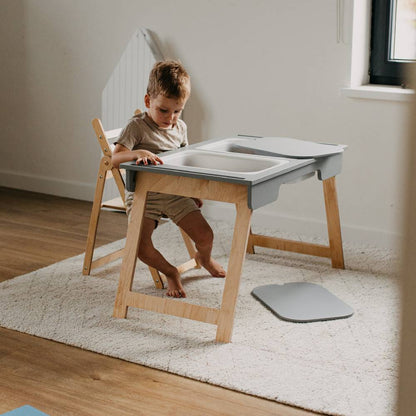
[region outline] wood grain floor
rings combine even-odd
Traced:
[[[203,383],[44,339],[0,328],[0,414],[18,407],[28,404],[52,416],[65,416],[184,415],[188,416],[211,415],[306,416],[316,414],[292,407]],[[86,235],[92,203],[5,188],[0,188],[0,282],[81,253],[85,250]],[[127,223],[125,214],[102,211],[101,222],[106,224],[106,229],[99,229],[97,244],[101,245],[125,237]]]

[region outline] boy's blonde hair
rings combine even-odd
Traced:
[[[189,97],[191,88],[190,83],[190,77],[180,62],[173,60],[164,60],[156,63],[152,69],[149,78],[147,93],[150,97],[155,98],[160,94],[168,98],[186,99]]]

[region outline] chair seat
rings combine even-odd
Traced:
[[[126,210],[125,206],[121,197],[117,197],[110,200],[105,201],[100,205],[104,208],[116,209],[117,210],[126,211]]]

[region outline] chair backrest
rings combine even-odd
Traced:
[[[121,132],[123,128],[119,128],[111,130],[105,131],[102,124],[100,119],[96,118],[92,120],[92,124],[98,140],[101,149],[104,156],[107,156],[111,157],[113,151],[115,146],[114,146],[113,142],[118,139]],[[134,115],[141,114],[141,110],[136,108]]]
[[[118,138],[121,132],[122,128],[111,130],[105,131],[103,127],[100,119],[96,118],[92,121],[93,128],[96,134],[97,139],[101,149],[104,156],[109,156],[110,158],[114,149],[114,145],[111,143]]]

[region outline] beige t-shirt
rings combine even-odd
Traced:
[[[187,134],[187,126],[183,120],[178,119],[177,124],[171,128],[167,129],[161,128],[144,112],[132,118],[121,132],[120,137],[116,142],[124,146],[130,150],[144,149],[154,153],[158,153],[183,147],[188,145]]]
[[[154,153],[158,153],[183,147],[188,145],[187,134],[187,126],[183,120],[178,119],[177,124],[171,128],[167,129],[160,128],[145,112],[133,117],[122,131],[119,138],[115,143],[119,143],[130,150],[137,150],[141,149],[150,151]],[[131,210],[134,197],[134,192],[127,191],[126,188],[125,193],[126,212],[129,217]],[[157,197],[157,193],[149,193],[148,199],[152,196]]]

